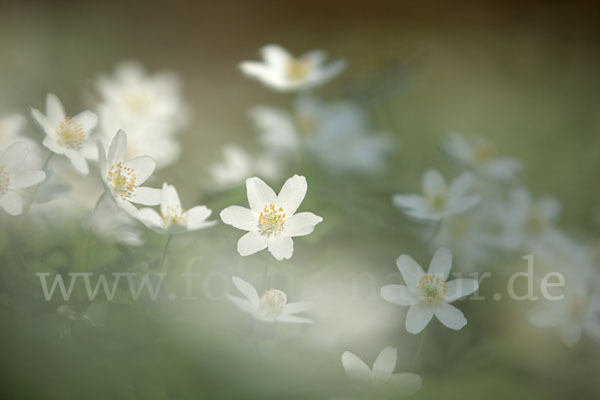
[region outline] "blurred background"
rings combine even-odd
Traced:
[[[113,398],[122,399],[253,398],[355,398],[340,363],[341,352],[349,349],[370,364],[386,344],[399,348],[397,372],[409,370],[419,339],[404,330],[405,308],[382,302],[377,293],[382,284],[401,283],[393,260],[406,252],[426,267],[431,255],[414,225],[390,204],[391,194],[418,192],[424,169],[438,167],[449,179],[459,173],[442,154],[440,143],[449,131],[482,136],[523,165],[521,181],[535,196],[551,194],[562,202],[561,228],[585,244],[597,243],[600,220],[600,190],[597,184],[600,167],[600,31],[597,6],[591,2],[530,2],[461,2],[337,1],[324,2],[234,1],[147,1],[111,2],[75,1],[0,1],[0,114],[17,112],[29,119],[25,134],[38,142],[43,136],[29,116],[31,106],[43,110],[46,93],[56,93],[70,110],[92,109],[97,101],[96,77],[112,74],[117,64],[131,59],[142,64],[150,74],[166,70],[178,75],[189,121],[178,137],[182,150],[178,161],[157,172],[148,183],[157,188],[165,180],[177,187],[184,205],[207,204],[215,214],[230,204],[246,205],[244,184],[228,190],[212,190],[209,167],[222,159],[222,147],[231,143],[258,153],[257,131],[248,114],[258,104],[288,108],[293,96],[274,92],[240,73],[239,62],[258,59],[261,46],[274,42],[299,55],[316,48],[326,50],[331,59],[346,58],[348,69],[318,92],[327,102],[345,98],[363,107],[372,130],[386,132],[391,139],[385,170],[375,178],[360,175],[329,176],[312,164],[286,169],[286,177],[298,172],[309,179],[308,195],[301,208],[325,217],[312,235],[297,240],[293,260],[279,264],[266,252],[242,259],[234,250],[241,232],[224,225],[176,239],[167,258],[171,273],[180,275],[190,263],[215,279],[199,281],[197,291],[219,294],[236,290],[217,274],[241,276],[255,284],[260,292],[278,285],[294,300],[302,299],[318,286],[323,307],[313,315],[319,322],[313,326],[260,325],[224,300],[161,301],[143,305],[125,300],[107,304],[106,319],[98,328],[65,318],[55,311],[64,301],[45,302],[34,271],[79,272],[85,240],[79,218],[71,217],[53,223],[37,217],[9,219],[3,214],[0,252],[1,386],[2,398]],[[564,345],[553,331],[530,327],[522,304],[490,300],[458,303],[470,323],[459,333],[431,323],[415,372],[423,376],[423,388],[411,398],[528,398],[600,398],[600,386],[594,375],[600,366],[598,343],[586,337],[572,349]],[[112,246],[92,241],[88,270],[112,271],[157,263],[165,238],[145,231],[143,247]],[[481,290],[489,295],[506,283],[506,270]],[[90,302],[76,295],[69,306],[81,314]],[[165,283],[174,293],[185,293],[182,281],[174,279]],[[277,192],[284,179],[274,179],[269,182]],[[515,268],[514,258],[495,268]]]

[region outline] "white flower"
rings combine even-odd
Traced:
[[[174,234],[204,229],[215,225],[217,221],[207,221],[207,218],[211,215],[212,211],[204,206],[197,206],[187,210],[183,209],[177,192],[174,186],[163,183],[160,205],[160,214],[150,208],[141,208],[135,215],[140,221],[150,228],[161,233]]]
[[[4,150],[7,146],[17,141],[26,141],[29,139],[24,136],[21,133],[26,124],[25,118],[19,114],[14,113],[10,114],[7,114],[0,116],[0,150]]]
[[[260,175],[270,179],[275,179],[279,178],[279,171],[278,166],[274,159],[264,155],[254,158],[241,147],[234,145],[226,145],[223,150],[223,161],[213,164],[210,168],[210,173],[214,183],[223,188],[228,188],[238,184],[248,178],[255,175]]]
[[[31,170],[23,171],[22,165],[27,155],[28,147],[26,143],[18,141],[14,143],[6,148],[0,155],[0,207],[4,209],[9,215],[18,215],[22,213],[23,209],[23,201],[18,190],[35,185],[43,181],[46,176],[45,172],[40,170]]]
[[[310,89],[322,84],[336,76],[344,69],[346,64],[344,60],[338,60],[327,65],[323,65],[327,55],[321,50],[312,51],[299,58],[295,58],[279,45],[266,45],[261,50],[264,62],[245,61],[240,64],[241,70],[247,75],[257,79],[267,86],[280,91],[294,91]]]
[[[127,136],[125,132],[121,130],[114,136],[107,155],[103,146],[99,141],[98,146],[99,167],[101,176],[104,182],[106,190],[111,194],[119,206],[132,214],[138,211],[130,202],[151,206],[159,204],[161,199],[161,190],[141,186],[151,175],[155,168],[155,162],[150,156],[140,156],[124,162],[127,145]]]
[[[88,139],[92,130],[96,127],[98,119],[96,114],[86,110],[78,114],[72,118],[66,115],[63,105],[59,99],[54,94],[48,94],[46,100],[46,116],[36,109],[32,109],[33,117],[44,131],[46,135],[42,143],[54,153],[65,155],[71,162],[77,171],[84,175],[89,174],[89,169],[87,163],[86,158],[94,158],[94,150],[93,145]]]
[[[468,323],[462,312],[453,306],[448,304],[460,298],[468,295],[478,290],[478,281],[474,279],[458,279],[446,282],[449,275],[452,263],[452,254],[447,248],[440,248],[433,256],[427,274],[409,255],[402,255],[396,261],[398,269],[402,275],[406,285],[387,285],[381,288],[381,296],[388,302],[410,307],[406,317],[406,328],[408,332],[416,334],[422,331],[432,318],[434,314],[440,322],[447,327],[458,331]]]
[[[422,385],[422,380],[419,375],[411,373],[400,373],[394,374],[397,360],[397,349],[388,346],[381,351],[374,362],[372,369],[361,359],[357,356],[349,351],[345,351],[342,355],[341,359],[343,367],[348,378],[359,384],[368,385],[375,387],[382,385],[388,386],[387,388],[401,393],[407,395],[414,393],[421,389]]]
[[[479,201],[479,197],[466,194],[473,184],[473,176],[469,173],[463,173],[448,186],[443,176],[436,169],[430,169],[424,174],[422,188],[423,186],[423,195],[395,195],[392,200],[396,206],[402,209],[406,214],[415,218],[438,221],[444,218],[462,213],[474,207]]]
[[[245,256],[251,255],[268,247],[269,252],[278,260],[291,259],[293,252],[293,242],[292,237],[308,235],[314,230],[314,226],[322,221],[321,217],[309,212],[295,213],[306,195],[307,183],[304,176],[295,175],[286,181],[278,195],[264,182],[257,177],[246,179],[247,195],[250,209],[238,206],[231,206],[221,211],[220,216],[224,223],[249,232],[239,239],[237,249],[240,255]]]
[[[96,207],[86,224],[86,226],[97,238],[106,243],[118,243],[130,246],[138,246],[143,244],[142,236],[134,218],[124,211],[120,209],[110,197],[104,196]]]
[[[287,296],[284,292],[277,289],[272,289],[268,290],[260,297],[253,286],[240,278],[233,276],[232,280],[237,289],[243,294],[245,298],[241,298],[236,296],[227,295],[228,299],[235,305],[255,318],[268,322],[276,322],[274,321],[297,323],[313,323],[314,320],[307,318],[294,315],[314,308],[314,303],[305,301],[289,303],[287,301]]]
[[[488,141],[482,138],[475,138],[468,140],[455,133],[448,135],[443,144],[443,148],[451,159],[458,164],[462,166],[473,170],[484,177],[494,179],[507,181],[513,180],[521,168],[520,164],[515,160],[511,158],[501,157],[497,157],[494,146]]]

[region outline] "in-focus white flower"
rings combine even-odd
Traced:
[[[440,248],[433,256],[427,273],[425,273],[419,264],[408,255],[402,255],[396,261],[398,269],[402,275],[406,285],[387,285],[381,288],[381,295],[384,300],[392,303],[410,307],[406,317],[406,328],[408,332],[415,334],[421,332],[435,315],[440,322],[447,327],[454,330],[459,330],[466,325],[467,321],[462,312],[448,303],[468,295],[478,290],[478,281],[474,279],[458,279],[446,282],[449,275],[452,263],[452,254],[447,248]]]
[[[223,150],[223,161],[213,164],[210,168],[210,172],[213,182],[221,188],[229,188],[242,182],[249,177],[257,175],[263,176],[268,179],[279,179],[279,173],[278,163],[272,158],[265,155],[254,158],[241,147],[234,145],[226,145]]]
[[[0,207],[4,209],[9,215],[20,215],[23,211],[23,201],[19,190],[25,188],[35,185],[43,181],[46,176],[45,172],[40,170],[23,170],[23,164],[26,158],[28,150],[28,145],[24,142],[15,142],[6,148],[0,155]]]
[[[321,222],[322,218],[310,212],[295,213],[306,195],[307,189],[307,183],[304,176],[295,175],[286,181],[278,195],[263,181],[257,177],[253,177],[246,180],[247,195],[250,209],[238,206],[230,206],[221,211],[220,216],[223,222],[227,224],[248,232],[239,239],[237,249],[240,255],[247,256],[267,248],[277,260],[290,259],[293,253],[293,241],[291,237],[309,235],[314,229],[315,225]]]
[[[422,187],[423,195],[394,195],[393,200],[394,204],[401,209],[408,215],[415,218],[438,221],[444,218],[459,214],[469,210],[479,203],[479,196],[471,195],[466,195],[474,182],[472,174],[468,173],[463,173],[448,186],[443,176],[436,169],[430,169],[424,174]]]
[[[312,51],[298,58],[294,58],[286,49],[277,45],[266,45],[261,50],[264,62],[246,61],[241,63],[240,68],[245,74],[258,80],[267,86],[279,91],[296,91],[309,89],[319,86],[337,75],[344,69],[346,64],[344,60],[338,60],[325,65],[326,53],[320,50]]]
[[[112,199],[108,196],[104,196],[97,205],[86,223],[86,228],[90,230],[94,236],[103,242],[108,243],[117,243],[132,246],[138,246],[143,244],[142,235],[134,218],[118,207]]]
[[[486,178],[501,180],[506,181],[514,179],[521,168],[520,164],[514,159],[505,157],[497,157],[495,148],[490,142],[482,138],[475,138],[468,140],[453,132],[447,136],[443,144],[444,150],[452,160],[463,167],[471,169],[478,174]]]
[[[106,190],[111,194],[119,206],[133,215],[138,211],[130,202],[145,205],[151,206],[159,204],[161,200],[161,190],[147,187],[141,186],[151,175],[154,171],[155,167],[155,162],[150,156],[141,156],[125,161],[125,157],[127,145],[127,134],[121,130],[114,136],[107,155],[101,142],[98,143],[98,152],[100,173],[105,185]]]
[[[245,298],[241,298],[236,296],[227,295],[228,299],[239,308],[260,320],[268,322],[276,322],[274,321],[297,323],[314,323],[312,319],[297,316],[296,314],[310,310],[315,307],[314,303],[306,301],[289,303],[287,301],[287,296],[283,291],[276,289],[267,290],[262,296],[259,296],[255,288],[249,283],[240,278],[233,276],[232,280],[237,289],[242,293]]]
[[[397,349],[388,346],[381,351],[374,362],[372,369],[361,359],[353,353],[346,351],[342,354],[341,361],[346,374],[352,381],[361,385],[368,385],[376,387],[382,386],[399,394],[408,395],[416,392],[422,388],[422,380],[419,375],[411,373],[394,373],[397,361]]]
[[[90,172],[85,158],[95,158],[93,143],[89,139],[91,131],[96,127],[98,120],[98,116],[90,111],[83,111],[72,118],[66,115],[62,102],[54,94],[48,94],[46,100],[46,116],[36,109],[32,109],[33,117],[44,131],[46,135],[43,141],[44,146],[57,154],[65,155],[71,162],[77,171],[85,176]]]
[[[215,225],[217,221],[207,221],[207,218],[211,215],[212,211],[204,206],[195,206],[188,210],[183,209],[177,192],[174,186],[163,183],[161,195],[160,208],[160,214],[150,208],[141,208],[135,215],[138,219],[148,227],[161,233],[170,234],[175,234],[204,229]]]

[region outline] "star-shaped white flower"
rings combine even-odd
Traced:
[[[465,212],[477,205],[479,201],[479,196],[471,195],[466,194],[474,182],[472,174],[466,172],[462,174],[448,186],[443,176],[436,169],[430,169],[424,174],[422,187],[423,189],[423,195],[394,195],[393,200],[394,204],[401,209],[408,215],[415,218],[436,221]]]
[[[34,170],[22,171],[22,165],[27,155],[28,147],[26,143],[18,141],[7,147],[0,155],[0,207],[4,209],[9,215],[20,215],[23,211],[23,201],[18,190],[35,185],[43,181],[46,176],[45,172],[40,170]]]
[[[46,100],[46,116],[36,109],[32,109],[32,114],[34,118],[46,134],[42,144],[55,153],[65,155],[71,162],[77,171],[83,175],[87,175],[89,170],[86,158],[94,158],[94,148],[92,143],[88,141],[91,131],[96,127],[98,120],[97,115],[88,110],[84,111],[71,118],[66,115],[63,105],[56,95],[48,94]]]
[[[217,221],[207,221],[212,212],[211,210],[204,206],[195,206],[188,210],[183,209],[177,192],[174,186],[163,182],[160,205],[160,214],[150,208],[143,208],[138,211],[135,216],[148,227],[158,232],[166,234],[172,234],[183,233],[207,228],[215,225]]]
[[[410,307],[406,317],[406,328],[408,332],[416,334],[422,331],[432,318],[434,314],[440,322],[447,327],[454,330],[460,330],[468,323],[462,312],[453,306],[448,304],[460,298],[468,295],[478,290],[478,281],[474,279],[458,279],[446,282],[449,275],[452,263],[452,253],[447,248],[441,248],[436,251],[431,261],[428,272],[424,272],[420,265],[408,255],[402,255],[396,261],[398,269],[402,275],[406,285],[387,285],[381,288],[381,295],[384,300],[392,303]]]
[[[240,255],[247,256],[267,248],[274,257],[279,260],[291,258],[293,253],[293,241],[291,237],[309,235],[314,229],[315,225],[321,222],[322,218],[310,212],[295,213],[306,195],[307,183],[304,176],[295,175],[286,181],[278,195],[264,182],[257,177],[250,178],[246,180],[247,193],[250,209],[238,206],[231,206],[221,211],[220,216],[224,223],[231,225],[239,229],[249,231],[239,239],[237,248]]]
[[[232,280],[237,289],[243,294],[245,298],[241,298],[236,296],[227,295],[228,299],[233,302],[234,305],[258,319],[267,322],[276,322],[274,321],[297,323],[312,323],[315,321],[308,318],[296,316],[295,314],[307,311],[315,307],[314,303],[306,301],[289,303],[287,301],[287,296],[283,291],[276,289],[267,290],[262,296],[259,296],[255,288],[249,283],[240,278],[233,276]]]
[[[374,362],[372,369],[361,359],[353,353],[346,351],[342,354],[341,361],[346,374],[352,381],[361,385],[366,385],[376,388],[382,386],[387,389],[393,390],[401,394],[408,395],[416,392],[422,388],[422,380],[419,375],[411,373],[394,373],[397,361],[397,349],[388,346],[381,351]]]
[[[325,52],[318,50],[312,51],[299,58],[295,58],[286,50],[282,47],[277,45],[267,45],[260,50],[265,62],[245,61],[240,64],[241,70],[247,75],[257,79],[267,86],[279,91],[298,91],[313,88],[322,84],[336,76],[344,69],[346,64],[344,60],[338,60],[324,66],[326,56]]]
[[[125,132],[121,130],[115,135],[111,143],[107,155],[101,142],[98,143],[98,153],[100,173],[105,185],[106,190],[112,195],[118,205],[126,211],[133,215],[138,211],[130,202],[139,204],[152,206],[160,203],[161,199],[161,190],[152,188],[140,186],[151,176],[155,168],[155,162],[150,156],[140,156],[124,162],[127,145],[127,136]]]

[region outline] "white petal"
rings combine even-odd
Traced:
[[[404,285],[387,285],[382,287],[380,293],[383,299],[387,301],[392,303],[397,304],[404,306],[408,306],[416,304],[418,300],[414,294]]]
[[[97,141],[98,159],[99,171],[104,182],[106,180],[107,166],[106,154],[105,150],[104,145],[100,140]]]
[[[277,260],[290,259],[293,254],[293,241],[291,237],[280,235],[271,238],[268,242],[268,250]]]
[[[284,229],[286,235],[291,237],[308,235],[313,232],[316,224],[322,222],[323,218],[312,213],[308,212],[304,212],[295,214],[289,218],[285,221]]]
[[[27,154],[28,146],[25,142],[21,141],[17,141],[12,144],[5,149],[0,156],[0,164],[4,167],[6,171],[10,173],[14,173],[19,170],[21,165]]]
[[[412,291],[415,291],[419,281],[425,273],[419,264],[413,259],[407,255],[401,255],[396,261],[397,266],[402,275],[407,287]]]
[[[73,150],[69,150],[64,152],[64,154],[71,162],[79,174],[84,175],[84,176],[89,174],[89,170],[87,162],[83,156],[80,153]]]
[[[14,189],[19,189],[29,187],[37,184],[41,182],[45,179],[46,175],[44,171],[35,170],[25,172],[16,174],[11,176],[10,187]]]
[[[166,215],[169,209],[172,208],[181,209],[181,203],[177,192],[174,186],[170,185],[166,183],[163,183],[161,195],[160,209],[162,215]]]
[[[31,112],[34,119],[43,130],[44,130],[45,134],[51,137],[55,137],[55,127],[48,121],[47,117],[38,110],[36,109],[31,109]]]
[[[400,208],[407,208],[417,210],[423,212],[429,209],[424,198],[418,195],[395,195],[392,199],[394,205]]]
[[[48,120],[50,124],[54,127],[58,126],[64,119],[65,121],[66,116],[62,102],[53,94],[48,94],[46,100],[46,115]]]
[[[422,331],[433,317],[433,310],[431,306],[425,305],[421,303],[417,303],[417,304],[410,306],[406,318],[406,328],[408,332],[413,334],[417,334]]]
[[[428,273],[440,277],[445,281],[449,275],[452,263],[452,255],[451,251],[446,248],[440,247],[433,256],[429,266]]]
[[[367,364],[357,356],[349,351],[345,351],[342,355],[341,359],[344,370],[347,376],[351,379],[360,382],[369,382],[371,377],[371,371]]]
[[[277,316],[277,320],[282,322],[297,323],[312,323],[316,322],[313,319],[295,316],[296,315],[282,315],[278,317]]]
[[[268,240],[267,237],[263,236],[257,231],[251,231],[242,236],[239,240],[237,246],[238,253],[242,256],[246,256],[251,255],[266,248],[268,244]]]
[[[235,306],[248,313],[258,318],[257,313],[257,307],[252,304],[247,300],[236,296],[226,295],[226,296]]]
[[[215,225],[218,221],[207,221],[213,211],[204,206],[195,206],[187,211],[187,226],[189,230],[195,230],[207,228]]]
[[[73,117],[73,120],[77,122],[83,129],[86,135],[89,135],[90,131],[96,127],[98,120],[98,118],[96,114],[90,111],[84,111]]]
[[[139,204],[144,205],[152,206],[160,204],[161,193],[160,189],[145,187],[138,187],[133,190],[133,192],[128,198],[129,201]]]
[[[222,220],[225,224],[231,225],[241,230],[254,231],[258,230],[258,219],[253,211],[244,207],[237,206],[233,205],[226,208],[221,211],[220,216]]]
[[[315,307],[315,303],[308,301],[303,301],[301,302],[295,302],[289,303],[284,306],[283,313],[288,315],[290,314],[294,314],[304,312],[312,309]]]
[[[150,208],[143,208],[138,210],[135,216],[140,221],[145,225],[152,228],[158,228],[163,229],[162,219],[160,215],[154,210]]]
[[[306,195],[307,189],[307,182],[305,176],[294,175],[285,182],[277,198],[277,208],[282,207],[287,216],[292,216],[296,211]]]
[[[66,151],[66,149],[58,144],[56,140],[52,137],[48,135],[43,138],[42,144],[46,147],[51,151],[57,154],[64,154]]]
[[[422,379],[419,375],[411,373],[398,373],[400,374],[395,374],[390,377],[389,382],[395,390],[399,394],[407,396],[414,393],[418,392],[422,387]]]
[[[424,193],[433,195],[442,194],[446,191],[447,187],[444,177],[440,173],[440,172],[434,169],[428,169],[424,175],[423,180],[423,189]]]
[[[455,198],[459,198],[464,196],[469,189],[470,189],[474,182],[474,178],[472,173],[468,172],[464,172],[457,178],[453,182],[451,186],[449,191],[450,197]]]
[[[247,194],[249,205],[252,210],[260,212],[267,205],[274,204],[275,206],[277,197],[272,189],[263,181],[257,177],[253,177],[246,180]]]
[[[140,185],[142,184],[151,176],[155,169],[156,165],[155,161],[151,157],[147,156],[141,156],[131,159],[124,163],[125,168],[131,168],[134,172],[136,177],[135,184]]]
[[[556,327],[560,325],[563,321],[560,314],[556,312],[553,312],[545,307],[536,307],[530,311],[528,316],[531,324],[537,327],[545,328],[552,327]]]
[[[4,194],[0,196],[0,206],[9,214],[14,216],[22,214],[23,209],[23,203],[20,195],[15,191],[11,190],[7,190]]]
[[[473,279],[456,279],[446,283],[447,286],[444,301],[449,303],[454,301],[460,298],[471,294],[478,290],[479,286],[477,280]]]
[[[574,347],[579,341],[581,336],[581,326],[578,324],[570,323],[566,323],[560,326],[560,334],[561,338],[566,345],[570,347]]]
[[[287,50],[282,47],[278,45],[271,44],[265,46],[261,49],[261,53],[267,65],[272,66],[277,68],[281,68],[287,65],[287,63],[292,57]]]
[[[388,346],[382,350],[375,361],[373,365],[372,372],[373,376],[378,378],[386,382],[391,376],[396,366],[397,358],[397,349]]]
[[[459,330],[463,328],[467,323],[467,321],[463,314],[460,310],[453,306],[444,302],[441,302],[434,307],[433,311],[438,320],[444,325],[449,328],[455,330]]]
[[[107,157],[107,165],[111,166],[124,161],[127,145],[127,135],[123,130],[119,130],[115,135],[112,140],[109,149]]]
[[[234,276],[233,275],[232,280],[237,289],[245,296],[252,305],[259,306],[259,297],[257,292],[255,288],[249,283],[238,277]]]

